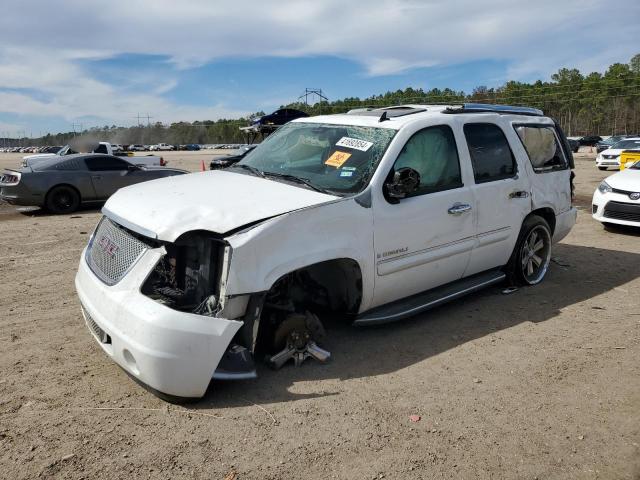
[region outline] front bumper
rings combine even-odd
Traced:
[[[640,227],[640,220],[635,220],[636,215],[617,215],[610,213],[606,213],[608,203],[613,202],[619,205],[630,206],[631,209],[623,207],[623,210],[637,211],[637,218],[640,218],[640,200],[633,201],[626,195],[613,192],[602,193],[597,189],[593,195],[592,204],[592,217],[596,220],[603,223],[611,223],[621,225]],[[615,212],[616,208],[608,209]],[[628,218],[634,218],[632,221]]]
[[[163,247],[146,251],[124,278],[114,286],[108,286],[96,277],[85,260],[86,248],[82,255],[75,283],[87,325],[102,348],[117,364],[141,382],[161,393],[176,397],[199,398],[204,395],[219,362],[242,322],[176,311],[147,297],[140,292],[140,287],[164,252]]]
[[[612,167],[619,168],[620,166],[620,158],[619,156],[613,159],[609,159],[603,158],[598,156],[596,159],[596,166],[599,167]]]

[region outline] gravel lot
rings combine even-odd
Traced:
[[[136,384],[104,354],[84,325],[73,284],[80,253],[100,216],[98,210],[84,210],[73,215],[57,216],[0,205],[0,477],[15,479],[46,478],[95,478],[318,479],[519,478],[640,479],[640,230],[607,231],[590,217],[590,196],[600,180],[611,173],[597,171],[591,153],[577,155],[577,202],[581,208],[576,228],[554,251],[554,263],[544,283],[505,296],[497,286],[399,324],[367,329],[334,326],[329,333],[333,361],[325,367],[311,362],[298,369],[289,366],[275,373],[261,366],[258,380],[235,383],[212,383],[206,397],[198,403],[180,407],[164,403]],[[209,151],[164,153],[171,165],[196,170],[213,155]],[[0,167],[17,167],[21,155],[0,153]],[[420,421],[410,422],[410,415],[420,415]]]

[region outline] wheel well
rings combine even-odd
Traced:
[[[285,318],[293,313],[303,313],[308,310],[317,313],[331,312],[347,316],[354,315],[358,312],[362,298],[362,273],[359,265],[354,259],[342,258],[312,264],[288,273],[279,278],[266,293],[260,317],[251,321],[243,335],[247,344],[251,343],[252,332],[257,332],[252,340],[254,349],[264,350],[269,348],[269,341],[277,327]]]
[[[57,184],[51,187],[47,192],[45,196],[45,206],[51,192],[56,188],[61,187],[67,187],[73,189],[78,195],[80,202],[82,202],[82,197],[79,190],[74,186],[70,184],[62,183],[61,184]]]
[[[324,310],[349,313],[357,313],[362,297],[362,275],[358,263],[354,260],[346,258],[334,259],[306,266],[286,274],[275,282],[267,294],[266,303],[286,300],[291,302],[291,307],[299,310],[312,306]]]
[[[545,208],[540,208],[535,210],[531,212],[528,216],[535,215],[539,216],[546,220],[551,230],[551,235],[553,235],[555,230],[556,222],[556,218],[555,213],[552,208],[547,207]]]

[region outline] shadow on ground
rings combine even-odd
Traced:
[[[257,380],[237,382],[212,382],[206,395],[201,401],[188,407],[193,409],[223,408],[262,403],[284,402],[339,394],[339,392],[322,392],[306,395],[292,394],[288,389],[294,382],[330,379],[349,379],[382,375],[402,369],[465,343],[524,322],[544,322],[558,315],[561,309],[596,297],[637,278],[640,271],[640,254],[589,247],[561,244],[554,248],[554,262],[544,282],[536,287],[523,288],[510,295],[501,294],[504,286],[490,288],[402,322],[375,327],[354,327],[346,325],[334,325],[328,330],[329,340],[326,346],[333,354],[332,362],[324,366],[309,360],[299,369],[289,364],[278,371],[272,371],[264,365],[259,365]]]

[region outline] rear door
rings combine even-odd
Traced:
[[[468,148],[467,153],[473,168],[474,183],[472,190],[477,212],[476,243],[470,262],[465,274],[467,276],[506,264],[515,245],[523,220],[531,210],[530,187],[527,172],[522,172],[499,120],[484,120],[480,121],[470,121],[464,124],[463,129]]]
[[[92,182],[95,190],[97,199],[106,199],[114,193],[118,189],[136,182],[132,174],[136,171],[130,171],[130,163],[120,158],[106,155],[86,157],[85,162],[90,173]]]

